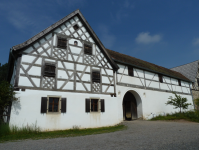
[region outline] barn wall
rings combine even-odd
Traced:
[[[42,130],[57,130],[70,129],[74,126],[78,126],[81,128],[93,128],[105,126],[111,126],[119,123],[118,116],[117,98],[113,97],[109,95],[89,94],[78,93],[66,92],[44,91],[36,90],[26,90],[25,92],[21,91],[17,92],[17,97],[20,97],[20,100],[17,102],[13,102],[10,121],[10,126],[17,125],[15,126],[20,127],[37,123],[37,126],[41,127]],[[55,114],[47,114],[49,113],[42,114],[40,113],[41,105],[41,97],[46,97],[50,95],[62,96],[62,98],[67,98],[67,104],[66,113]],[[96,98],[105,99],[105,112],[95,112],[85,113],[85,98]]]
[[[165,103],[170,99],[168,99],[171,95],[174,99],[175,95],[173,94],[168,92],[164,92],[151,90],[140,89],[131,87],[117,86],[117,89],[116,89],[118,97],[118,116],[120,121],[124,120],[123,119],[123,111],[122,106],[124,95],[129,91],[133,93],[137,101],[139,105],[138,106],[137,108],[138,112],[138,118],[149,119],[158,115],[161,114],[163,115],[167,113],[172,113],[180,110],[178,109],[174,109],[174,106],[169,105],[165,105]],[[185,97],[188,99],[188,103],[189,103],[193,104],[192,97],[193,96],[189,95],[179,94],[183,97]],[[192,110],[194,109],[193,106],[189,106],[188,110]],[[141,103],[139,101],[140,101],[141,99]]]

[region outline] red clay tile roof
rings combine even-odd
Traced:
[[[131,65],[138,68],[144,69],[146,70],[155,72],[172,77],[179,79],[186,80],[184,81],[189,81],[190,83],[190,80],[178,72],[174,71],[171,70],[154,64],[138,59],[134,57],[117,52],[107,49],[106,49],[109,54],[114,60],[122,63]]]

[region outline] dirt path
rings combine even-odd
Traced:
[[[199,138],[199,123],[188,122],[184,121],[145,121],[138,120],[134,121],[126,121],[122,123],[128,126],[127,130],[104,134],[92,135],[76,137],[62,138],[51,139],[37,140],[29,140],[13,142],[4,143],[0,143],[0,149],[2,150],[31,149],[49,150],[70,149],[96,150],[101,149],[105,150],[110,149],[116,150],[117,149],[131,150],[134,149],[145,149],[149,150],[150,149],[154,150],[159,149],[157,150],[167,149],[176,150],[183,149],[192,150],[192,149],[199,150],[199,143],[198,145]]]

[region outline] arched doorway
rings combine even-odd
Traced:
[[[124,96],[123,101],[123,114],[124,120],[129,120],[136,119],[138,118],[137,111],[137,102],[135,97],[132,93],[128,91]]]

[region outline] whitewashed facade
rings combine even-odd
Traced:
[[[27,41],[12,48],[10,53],[9,60],[10,67],[8,79],[14,86],[17,91],[17,97],[19,97],[19,101],[12,104],[10,121],[10,125],[17,125],[18,127],[35,124],[36,123],[43,130],[50,130],[69,129],[76,125],[82,128],[88,128],[115,125],[126,119],[136,119],[138,118],[149,119],[155,115],[169,113],[176,111],[170,106],[165,106],[166,101],[168,100],[169,96],[173,96],[172,91],[178,92],[181,96],[186,97],[191,104],[192,98],[190,91],[190,86],[188,81],[181,81],[181,86],[179,86],[178,79],[167,76],[163,76],[163,83],[159,82],[158,74],[134,67],[133,70],[133,77],[128,74],[128,66],[113,60],[110,55],[95,34],[79,10],[72,13]],[[128,100],[124,102],[125,96],[127,92],[132,93],[134,101]],[[129,115],[127,110],[133,111]]]

